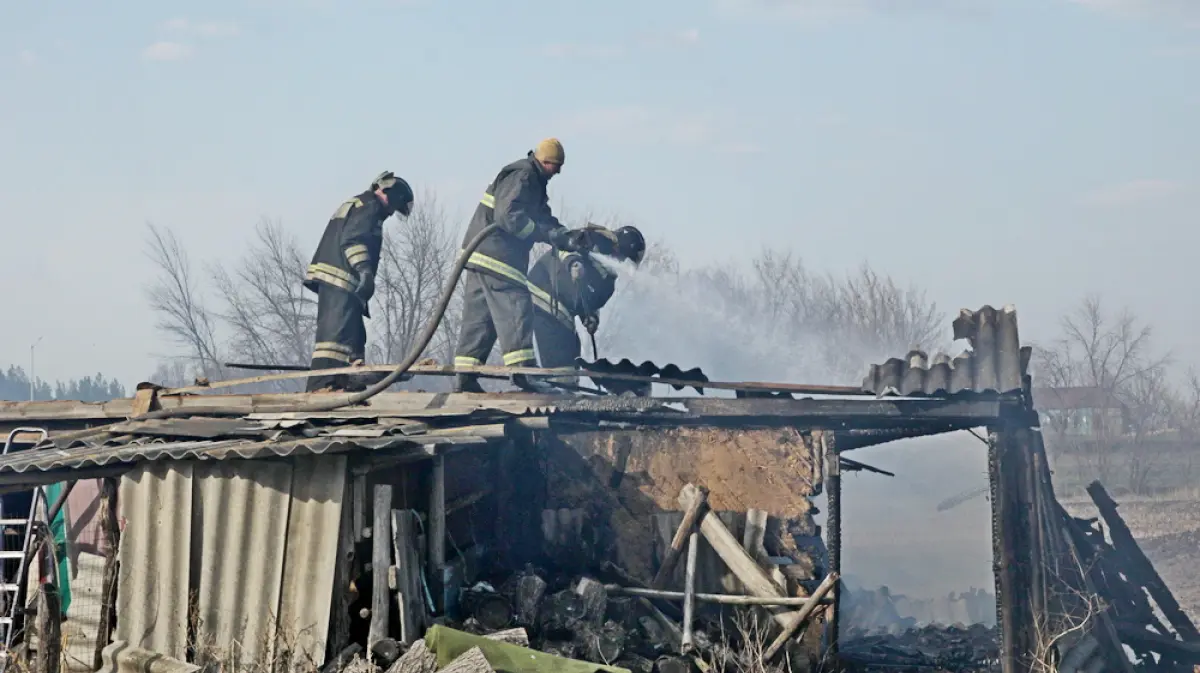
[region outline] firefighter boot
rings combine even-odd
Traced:
[[[456,374],[452,392],[457,393],[484,393],[485,391],[481,386],[476,376],[468,374]]]
[[[543,381],[531,378],[521,374],[514,374],[511,378],[512,383],[523,391],[541,394],[558,394],[560,391],[551,385]]]

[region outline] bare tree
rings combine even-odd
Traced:
[[[195,282],[189,258],[173,232],[148,224],[147,254],[159,269],[159,276],[147,290],[147,297],[152,310],[160,317],[156,327],[186,351],[184,357],[192,364],[193,370],[203,376],[212,378],[223,374],[213,315],[206,306],[201,293]]]
[[[191,385],[195,382],[193,371],[186,360],[179,358],[170,358],[158,362],[154,371],[150,376],[148,380],[165,387],[183,387]]]
[[[398,362],[408,355],[418,336],[430,318],[448,280],[450,271],[458,256],[458,232],[450,226],[444,209],[433,193],[425,193],[416,201],[417,207],[396,231],[385,237],[381,258],[375,303],[378,307],[372,320],[373,344],[371,348],[373,359],[386,362]],[[426,354],[445,362],[451,362],[461,315],[461,292],[457,292]]]
[[[1171,425],[1176,416],[1177,397],[1167,380],[1167,370],[1172,355],[1158,352],[1154,348],[1152,328],[1127,309],[1110,313],[1097,296],[1087,296],[1078,307],[1061,319],[1061,336],[1052,342],[1035,348],[1035,371],[1042,385],[1054,388],[1084,388],[1094,404],[1122,409],[1118,419],[1103,414],[1089,419],[1089,435],[1073,436],[1066,433],[1073,421],[1071,415],[1083,410],[1066,410],[1062,417],[1050,423],[1053,443],[1060,452],[1074,455],[1088,475],[1081,476],[1112,481],[1117,475],[1117,459],[1124,458],[1127,469],[1126,484],[1131,491],[1142,493],[1150,487],[1157,460],[1147,441]]]
[[[214,286],[223,301],[224,309],[219,316],[229,332],[228,352],[242,361],[261,364],[304,365],[309,363],[313,345],[316,305],[315,296],[302,288],[307,259],[295,238],[286,231],[281,222],[263,218],[256,227],[254,240],[233,270],[221,264],[214,264],[210,270]]]

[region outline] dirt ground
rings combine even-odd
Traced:
[[[1200,558],[1200,491],[1182,492],[1170,496],[1138,497],[1129,495],[1113,496],[1119,505],[1119,511],[1144,551],[1193,622],[1200,623],[1200,574],[1195,571]],[[1061,502],[1072,515],[1088,518],[1098,516],[1094,506],[1088,498],[1072,497]]]

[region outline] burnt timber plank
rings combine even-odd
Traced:
[[[874,427],[920,422],[989,425],[1018,403],[995,397],[932,399],[803,399],[625,398],[608,397],[595,399],[515,393],[472,395],[398,392],[378,395],[365,404],[315,416],[359,415],[364,416],[420,416],[439,409],[450,415],[488,413],[516,415],[538,412],[619,418],[626,417],[676,423],[699,422],[753,422],[825,425],[850,424]],[[60,430],[84,424],[98,425],[127,419],[133,412],[133,400],[123,399],[100,403],[58,401],[46,402],[0,402],[0,428],[28,425]],[[336,393],[299,393],[251,395],[192,395],[159,398],[164,409],[192,409],[201,416],[211,407],[238,408],[245,415],[267,412],[287,415],[281,408],[334,400]]]

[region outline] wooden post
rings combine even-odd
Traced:
[[[1016,643],[1016,625],[1013,604],[1016,599],[1016,561],[1014,557],[1015,543],[1011,514],[1011,480],[1008,473],[1008,444],[1005,435],[994,430],[989,433],[989,472],[993,521],[993,548],[998,618],[997,622],[1001,631],[1000,661],[1002,673],[1018,673],[1017,660],[1019,654]]]
[[[371,651],[377,642],[389,636],[389,609],[390,605],[388,577],[392,559],[391,515],[392,497],[392,486],[388,484],[377,484],[374,488],[372,528],[372,587],[371,618],[368,637],[368,651]]]
[[[1028,503],[1030,507],[1030,518],[1035,554],[1035,563],[1031,565],[1032,583],[1031,592],[1033,617],[1041,623],[1046,623],[1048,606],[1048,594],[1046,581],[1046,566],[1051,556],[1042,524],[1044,506],[1040,473],[1041,462],[1038,453],[1033,453],[1028,466],[1030,471],[1027,477]]]
[[[839,638],[841,583],[836,579],[841,573],[841,536],[842,526],[840,502],[841,493],[840,462],[836,446],[833,446],[833,432],[822,432],[820,439],[825,457],[826,496],[827,500],[826,539],[829,564],[828,576],[836,577],[830,589],[832,602],[826,613],[826,622],[828,626],[828,655],[836,657],[838,652]]]
[[[424,623],[424,600],[421,591],[421,569],[415,541],[416,537],[416,517],[413,512],[406,510],[392,510],[393,532],[393,547],[397,570],[396,585],[395,589],[400,619],[400,641],[406,645],[411,645],[419,636]]]
[[[365,475],[358,475],[353,478],[351,491],[350,504],[353,518],[354,542],[360,542],[364,539],[367,528],[366,516],[367,486],[367,480]]]
[[[350,645],[351,631],[351,619],[350,608],[353,598],[351,588],[355,562],[355,542],[361,530],[355,528],[354,492],[357,479],[348,479],[344,480],[341,514],[337,543],[337,556],[335,561],[329,644],[330,652],[341,652]]]
[[[651,589],[663,589],[671,576],[688,539],[707,503],[707,490],[690,484],[685,485],[679,497],[682,504],[686,493],[695,495],[689,495],[683,518],[667,551],[660,567],[651,584]]]
[[[787,589],[787,581],[779,567],[770,563],[769,556],[764,545],[766,531],[770,517],[768,511],[757,509],[749,509],[746,513],[746,523],[743,535],[743,548],[763,566],[767,568],[772,581],[786,593]]]
[[[34,670],[40,673],[56,673],[60,672],[62,642],[61,625],[62,618],[60,597],[57,586],[51,583],[45,583],[40,586],[37,610],[38,651]]]
[[[693,530],[689,536],[687,560],[685,570],[685,593],[683,609],[683,616],[681,646],[681,653],[688,654],[693,646],[693,628],[695,593],[695,580],[697,556],[699,541],[699,534]]]
[[[96,671],[103,667],[102,651],[109,644],[116,616],[116,595],[118,575],[118,552],[120,544],[120,530],[117,507],[118,481],[114,478],[106,478],[101,481],[100,524],[107,546],[102,580],[99,622],[93,658],[93,665]]]
[[[445,457],[437,454],[431,462],[430,494],[428,512],[429,521],[427,545],[429,578],[436,609],[442,613],[445,609],[443,592],[444,572],[446,562],[445,553],[446,523],[445,500]]]

